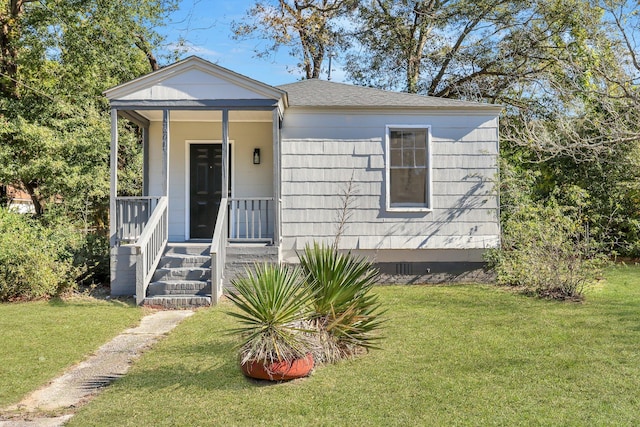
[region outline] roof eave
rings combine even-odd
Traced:
[[[366,106],[360,105],[289,105],[290,109],[324,110],[363,111],[389,110],[406,111],[452,111],[469,112],[473,111],[480,112],[493,112],[499,114],[504,110],[504,106],[489,104],[477,104],[479,105],[459,106],[424,106],[380,105],[370,105]]]

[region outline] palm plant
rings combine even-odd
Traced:
[[[282,265],[266,264],[256,264],[255,272],[248,270],[245,276],[232,280],[235,291],[229,291],[228,297],[239,310],[227,313],[239,319],[242,326],[230,331],[242,334],[243,341],[240,347],[241,364],[259,361],[266,365],[278,362],[289,362],[306,356],[310,349],[309,329],[304,327],[308,314],[311,295],[304,282],[300,280],[300,270]]]
[[[380,306],[376,295],[369,293],[377,279],[379,273],[367,259],[348,253],[342,253],[332,247],[315,243],[311,246],[306,246],[303,253],[298,255],[305,279],[312,291],[312,311],[310,320],[319,333],[321,352],[313,354],[315,359],[322,362],[334,362],[353,355],[362,350],[375,348],[380,337],[376,332],[382,324]]]

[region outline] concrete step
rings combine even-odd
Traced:
[[[192,255],[176,253],[162,256],[158,268],[181,268],[188,267],[209,268],[211,264],[211,257],[208,255]]]
[[[183,295],[158,295],[156,296],[145,298],[143,305],[155,307],[160,307],[170,309],[181,309],[201,307],[211,305],[211,296]]]
[[[211,273],[211,268],[184,267],[186,268],[157,268],[153,275],[152,281],[180,280],[182,281],[186,280],[205,281],[210,279]]]
[[[188,242],[186,243],[168,243],[165,250],[165,255],[179,254],[188,255],[199,255],[208,256],[210,252],[210,243],[192,243]]]
[[[149,284],[147,292],[147,297],[152,297],[160,295],[192,295],[196,296],[211,295],[211,281],[157,281]]]

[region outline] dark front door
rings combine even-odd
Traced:
[[[222,144],[190,144],[190,239],[212,239],[216,219],[222,196]]]

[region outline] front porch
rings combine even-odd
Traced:
[[[184,305],[195,306],[215,304],[223,294],[224,285],[236,274],[255,261],[268,259],[277,263],[278,257],[277,247],[274,243],[273,199],[223,199],[218,212],[213,235],[208,241],[203,239],[177,242],[171,242],[168,238],[168,206],[166,197],[121,197],[116,200],[118,206],[116,213],[118,244],[111,248],[111,295],[135,295],[137,304],[163,305],[174,309]],[[231,269],[231,273],[227,274],[228,265],[234,266],[239,264],[243,267]],[[240,256],[228,258],[229,251]]]
[[[206,288],[200,288],[195,295],[209,296],[211,303],[216,303],[222,294],[227,245],[238,243],[259,243],[278,248],[280,231],[279,162],[280,132],[286,95],[282,91],[235,74],[197,58],[191,58],[107,91],[112,110],[111,155],[111,204],[110,208],[111,282],[113,295],[135,294],[137,303],[142,304],[148,295],[150,283],[158,282],[165,268],[196,269],[192,272],[184,271],[187,282],[197,275]],[[141,129],[143,148],[142,195],[133,197],[118,194],[118,121],[123,119],[134,123]],[[209,260],[200,262],[199,266],[165,266],[168,242],[196,242],[207,245],[196,257],[208,256]],[[182,283],[183,291],[198,284]]]

